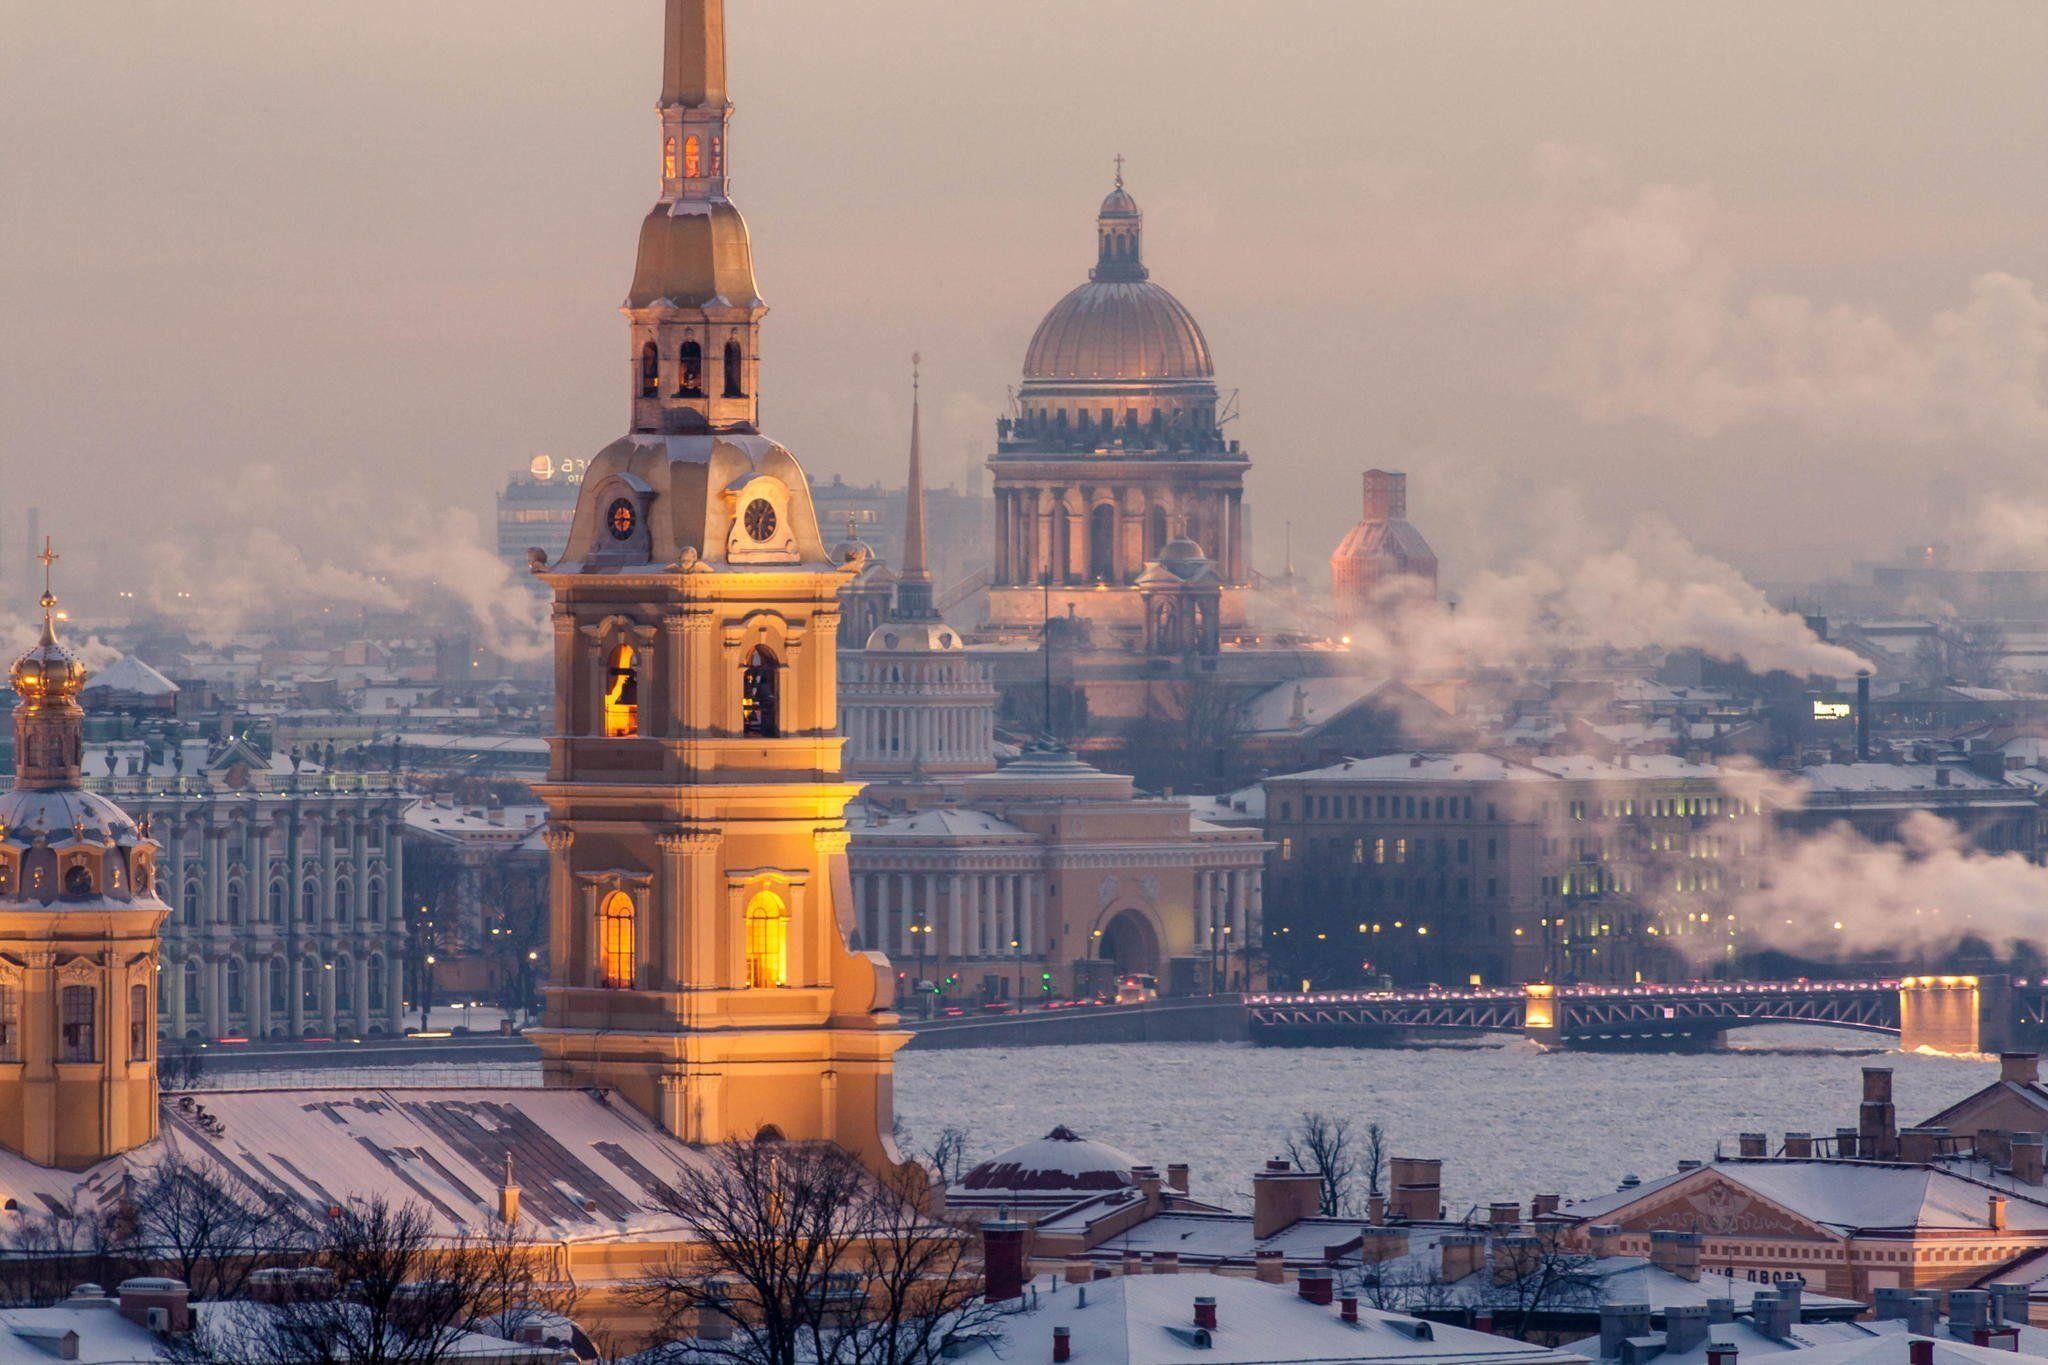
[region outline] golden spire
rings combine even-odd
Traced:
[[[661,107],[721,105],[727,102],[724,0],[666,0],[665,44]]]
[[[897,616],[903,619],[928,619],[935,614],[931,580],[928,565],[921,445],[921,354],[913,354],[913,409],[906,494],[902,561],[897,592]]]
[[[82,660],[57,638],[58,600],[53,590],[53,567],[60,557],[47,537],[43,551],[35,558],[44,566],[45,584],[39,600],[43,615],[43,626],[39,642],[16,660],[10,671],[10,682],[26,706],[35,707],[70,701],[82,690],[88,674]]]

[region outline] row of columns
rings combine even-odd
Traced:
[[[997,959],[1045,955],[1043,878],[1036,873],[1020,872],[878,872],[864,874],[856,880],[858,911],[865,946],[886,952],[899,963],[919,956],[919,935],[929,926],[929,941],[923,944],[924,956],[954,959]]]
[[[1050,565],[1054,584],[1085,584],[1094,580],[1089,567],[1101,561],[1090,542],[1097,525],[1092,513],[1100,505],[1114,508],[1109,524],[1113,542],[1107,555],[1116,583],[1131,584],[1143,571],[1148,554],[1156,557],[1158,546],[1146,543],[1153,512],[1178,510],[1188,515],[1189,531],[1230,584],[1245,581],[1242,490],[1236,488],[1180,495],[1171,508],[1148,490],[1140,490],[1141,505],[1132,508],[1099,498],[1077,510],[1067,506],[1068,489],[1048,485],[1000,487],[995,491],[995,582],[1025,587],[1039,583]]]
[[[1223,937],[1226,930],[1232,944],[1243,945],[1256,940],[1262,920],[1262,879],[1257,869],[1198,869],[1195,874],[1194,895],[1196,942],[1205,947]]]
[[[250,824],[243,849],[240,920],[243,925],[267,917],[270,886],[277,874],[270,846],[272,833],[281,829],[285,835],[282,864],[285,895],[281,925],[323,930],[332,926],[338,873],[346,862],[353,893],[351,918],[367,918],[373,851],[383,854],[384,917],[402,922],[403,826],[395,819],[383,823],[381,844],[371,846],[369,820],[347,822],[348,843],[332,836],[339,822],[315,821]],[[159,890],[173,910],[164,937],[175,942],[181,929],[235,925],[229,906],[233,865],[228,855],[228,823],[172,819],[163,827]],[[195,861],[199,868],[199,925],[189,927],[183,920],[186,887]],[[306,843],[316,843],[318,873],[312,897],[305,894]]]
[[[162,1022],[169,1037],[182,1038],[196,1027],[209,1039],[230,1035],[238,1021],[247,1036],[264,1037],[281,1025],[292,1038],[303,1035],[311,1024],[317,1032],[336,1033],[347,1023],[362,1032],[377,1027],[396,1034],[403,1028],[403,958],[394,952],[352,955],[347,962],[349,995],[345,1007],[338,1004],[338,970],[329,969],[324,962],[286,955],[243,962],[242,1009],[230,1010],[228,956],[198,958],[199,999],[191,999],[186,962],[168,959],[164,961],[159,1003]],[[288,978],[283,1013],[272,1008],[271,971],[280,961]],[[372,971],[382,974],[382,1004],[372,1008],[371,991]],[[306,1008],[306,977],[317,974],[315,1010]]]
[[[849,760],[856,764],[908,762],[917,757],[930,764],[986,760],[993,747],[993,708],[985,703],[959,706],[879,703],[847,698],[843,717],[850,744]]]

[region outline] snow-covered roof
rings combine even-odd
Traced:
[[[1999,781],[1984,777],[1966,768],[1949,765],[1856,762],[1811,765],[1800,770],[1801,782],[1812,792],[1874,792],[1996,790],[2004,785]]]
[[[1046,1359],[1055,1326],[1068,1329],[1073,1360],[1090,1365],[1291,1365],[1295,1362],[1372,1362],[1376,1365],[1455,1360],[1462,1365],[1576,1365],[1586,1357],[1466,1329],[1361,1307],[1357,1324],[1343,1322],[1336,1307],[1309,1303],[1291,1286],[1212,1274],[1120,1276],[1083,1285],[1067,1285],[1054,1278],[1040,1279],[1016,1313],[1003,1317],[994,1329],[1001,1339],[979,1341],[959,1358],[978,1362]],[[1197,1296],[1215,1300],[1217,1326],[1197,1335],[1193,1308]]]
[[[83,690],[88,693],[99,690],[132,694],[148,697],[174,696],[179,690],[176,684],[150,665],[131,655],[124,655],[93,673]]]
[[[1573,1218],[1604,1222],[1648,1197],[1665,1195],[1690,1181],[1704,1192],[1721,1178],[1801,1218],[1842,1233],[1888,1230],[1986,1231],[1990,1195],[2011,1191],[2003,1182],[1997,1187],[1938,1168],[1826,1158],[1727,1159],[1645,1182],[1637,1187],[1572,1203],[1562,1211]],[[2024,1197],[2009,1197],[2006,1226],[2017,1232],[2048,1232],[2048,1207]]]
[[[1029,831],[982,811],[968,808],[938,808],[934,807],[879,822],[861,831],[859,837],[864,841],[872,839],[949,837],[1011,837],[1028,840],[1037,838]]]
[[[1550,775],[1522,764],[1481,752],[1456,753],[1394,753],[1365,758],[1348,759],[1320,768],[1287,774],[1275,780],[1338,782],[1369,782],[1412,781],[1417,783],[1527,781],[1545,781]]]
[[[528,1088],[335,1089],[211,1091],[164,1098],[161,1137],[79,1174],[47,1169],[0,1150],[0,1196],[30,1208],[106,1204],[122,1196],[123,1177],[147,1170],[170,1154],[215,1167],[253,1187],[281,1190],[313,1217],[348,1197],[380,1194],[395,1202],[415,1201],[430,1212],[437,1234],[451,1236],[488,1226],[496,1217],[496,1192],[509,1151],[522,1191],[521,1224],[538,1239],[578,1241],[677,1234],[683,1224],[657,1207],[658,1195],[680,1169],[703,1158],[623,1104],[608,1104],[584,1090]]]
[[[404,817],[408,830],[460,840],[497,838],[506,841],[521,839],[545,825],[547,818],[547,807],[537,804],[504,807],[495,811],[482,807],[450,805],[424,800],[407,807]]]
[[[1351,675],[1308,677],[1273,685],[1252,697],[1243,710],[1243,734],[1289,734],[1313,731],[1360,704],[1385,685],[1386,678]]]
[[[1118,1149],[1084,1137],[1061,1124],[1041,1138],[1019,1144],[972,1168],[961,1180],[961,1189],[983,1197],[1000,1193],[1070,1193],[1077,1197],[1091,1192],[1124,1188],[1132,1183],[1132,1169],[1143,1163]]]

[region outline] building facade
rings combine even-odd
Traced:
[[[876,1166],[892,1165],[892,1056],[901,1043],[885,964],[846,945],[852,914],[844,807],[859,788],[842,778],[837,706],[837,592],[847,570],[828,555],[801,465],[757,430],[759,299],[744,222],[726,195],[730,147],[722,0],[669,0],[661,102],[662,193],[644,223],[629,304],[632,432],[590,461],[566,553],[536,571],[554,595],[555,703],[548,778],[535,791],[548,808],[550,971],[543,1027],[533,1030],[548,1086],[604,1088],[689,1143],[769,1135],[836,1142]]]
[[[517,570],[526,567],[528,549],[540,549],[551,558],[559,557],[566,544],[584,468],[583,460],[555,460],[543,454],[535,457],[527,468],[512,472],[496,498],[497,528],[496,547],[499,558]]]
[[[1073,999],[1112,991],[1124,975],[1151,976],[1166,995],[1239,988],[1259,975],[1264,844],[1253,829],[1225,829],[1194,818],[1187,801],[1139,795],[1129,777],[1101,772],[1055,745],[1038,745],[999,769],[966,779],[956,801],[902,814],[871,811],[856,830],[851,861],[859,942],[887,954],[904,988],[923,983],[925,1004],[993,999]]]
[[[987,464],[993,475],[994,543],[986,622],[993,633],[1028,634],[1038,632],[1044,615],[1078,614],[1128,649],[1142,646],[1146,618],[1138,581],[1176,537],[1198,544],[1220,577],[1223,627],[1242,625],[1249,568],[1249,530],[1242,487],[1250,459],[1225,432],[1208,340],[1190,311],[1150,277],[1143,258],[1143,218],[1120,173],[1097,218],[1098,259],[1088,281],[1064,296],[1042,320],[1030,344],[1015,410],[998,423],[998,448]]]
[[[1271,856],[1267,946],[1283,978],[1341,985],[1378,976],[1461,985],[1538,981],[1657,979],[1677,961],[1711,962],[1733,954],[1739,927],[1715,911],[1725,894],[1755,886],[1770,828],[1759,789],[1738,775],[1669,756],[1639,756],[1612,763],[1580,756],[1542,756],[1519,760],[1483,753],[1397,753],[1271,778],[1262,783]]]
[[[329,773],[314,765],[267,758],[239,742],[185,745],[191,758],[151,757],[141,741],[119,741],[91,747],[90,757],[106,771],[88,784],[149,822],[161,846],[158,860],[162,893],[172,910],[162,929],[163,978],[159,1026],[173,1040],[394,1034],[402,1031],[410,934],[406,916],[404,810],[412,799],[394,774],[370,772]]]

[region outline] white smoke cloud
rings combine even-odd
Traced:
[[[1574,295],[1551,385],[1593,420],[1656,419],[1703,437],[1764,418],[1794,421],[1820,435],[1929,440],[1969,436],[2024,441],[2048,436],[2048,305],[2031,281],[1995,271],[1972,280],[1966,299],[1908,330],[1870,308],[1769,291],[1744,292],[1733,260],[1708,244],[1706,229],[1717,209],[1707,192],[1661,185],[1645,188],[1625,207],[1599,210],[1580,229],[1568,273]]]
[[[1820,640],[1800,618],[1777,609],[1735,569],[1697,550],[1677,528],[1659,516],[1639,517],[1619,543],[1599,544],[1597,533],[1582,523],[1573,525],[1574,536],[1535,554],[1510,571],[1481,573],[1466,585],[1453,609],[1403,596],[1397,583],[1380,619],[1352,627],[1353,650],[1380,657],[1387,668],[1400,673],[1463,673],[1477,667],[1521,668],[1585,650],[1695,650],[1761,670],[1849,677],[1867,666],[1858,655]]]
[[[1731,899],[1746,946],[1772,946],[1803,955],[1835,959],[1866,952],[1936,961],[1966,937],[1977,937],[2002,952],[2016,943],[2048,943],[2048,870],[2017,853],[1993,854],[1974,849],[1955,825],[1926,811],[1907,816],[1898,843],[1873,843],[1842,824],[1780,845],[1769,859],[1762,887]]]
[[[365,559],[391,582],[408,587],[435,589],[452,595],[467,611],[486,649],[514,663],[534,662],[549,655],[553,644],[547,632],[544,599],[515,578],[513,569],[485,544],[485,528],[476,516],[463,510],[440,515],[424,532],[406,536],[401,543],[383,542],[369,548]]]

